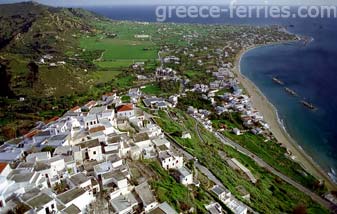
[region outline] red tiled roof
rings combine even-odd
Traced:
[[[2,173],[2,172],[6,167],[8,164],[9,163],[0,163],[0,173]]]
[[[127,104],[123,105],[117,107],[117,112],[121,112],[134,110],[133,109],[133,104]]]
[[[79,109],[81,108],[78,106],[74,106],[76,107],[73,107],[70,111],[74,112],[78,110]]]
[[[49,124],[51,122],[55,121],[59,119],[60,118],[56,116],[52,118],[46,121],[45,120],[45,124]]]
[[[40,132],[42,131],[39,130],[33,130],[31,131],[24,136],[27,138],[31,138]]]
[[[86,104],[84,105],[88,107],[90,106],[93,106],[97,104],[95,101],[91,101]]]

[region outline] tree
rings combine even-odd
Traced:
[[[294,208],[293,213],[294,214],[307,214],[307,209],[305,205],[301,204],[299,205],[298,205]]]
[[[10,70],[9,69],[6,64],[7,63],[0,63],[0,96],[7,97],[13,96],[13,92],[11,90],[10,86],[11,76],[8,70]]]
[[[52,156],[55,150],[55,148],[51,146],[47,146],[45,147],[40,151],[45,152],[50,152]]]
[[[38,78],[39,71],[39,67],[36,63],[32,61],[33,62],[30,62],[27,66],[29,70],[28,77],[27,75],[27,80],[29,84],[29,87],[33,88],[34,84],[37,82]]]

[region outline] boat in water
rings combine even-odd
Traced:
[[[280,85],[284,85],[284,82],[279,79],[275,77],[274,77],[271,79],[275,82]]]
[[[301,103],[306,107],[312,110],[317,110],[317,108],[311,103],[307,101],[303,100],[301,100]]]
[[[298,94],[293,90],[287,87],[285,87],[285,91],[291,95],[294,96],[298,96]]]

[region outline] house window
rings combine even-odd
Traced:
[[[96,155],[96,151],[93,151],[93,154]]]
[[[51,207],[53,210],[55,206],[54,205],[53,203],[51,206]]]
[[[4,207],[3,206],[3,201],[0,201],[0,208]]]

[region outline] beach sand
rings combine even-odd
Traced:
[[[263,116],[265,121],[269,124],[271,131],[279,143],[280,142],[286,148],[291,151],[292,155],[296,156],[295,162],[296,161],[308,172],[318,179],[323,179],[326,185],[329,190],[337,190],[337,185],[332,182],[326,172],[316,163],[312,159],[309,155],[307,155],[303,149],[299,147],[297,143],[290,136],[286,131],[283,126],[280,122],[277,113],[276,109],[268,100],[252,81],[251,81],[242,74],[240,70],[240,64],[242,56],[248,51],[259,46],[252,46],[242,50],[237,56],[234,69],[238,79],[250,97],[252,104]]]

